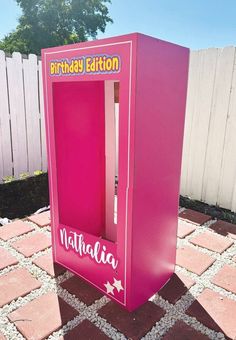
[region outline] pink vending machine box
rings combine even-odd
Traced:
[[[53,249],[54,261],[64,266],[131,311],[138,307],[154,294],[168,281],[174,270],[176,251],[176,242],[179,189],[184,119],[187,85],[189,49],[137,33],[122,36],[42,50],[48,157]]]

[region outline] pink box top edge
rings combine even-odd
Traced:
[[[46,52],[55,52],[59,50],[63,51],[62,52],[68,48],[79,46],[82,47],[88,47],[95,46],[102,43],[106,44],[111,43],[120,42],[124,41],[128,39],[133,41],[138,39],[140,37],[157,40],[161,42],[170,44],[180,48],[187,49],[189,49],[187,47],[179,45],[175,43],[161,39],[141,33],[137,32],[133,32],[135,33],[132,33],[121,35],[106,38],[93,40],[71,44],[66,45],[47,48],[42,49],[41,51],[41,55],[42,55]]]

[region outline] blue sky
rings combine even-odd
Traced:
[[[134,32],[140,32],[195,49],[211,47],[221,47],[231,45],[236,46],[236,0],[137,0],[113,0],[109,6],[110,16],[114,19],[114,24],[108,25],[105,34],[99,33],[98,38],[100,38]],[[14,0],[0,0],[1,9],[0,14],[0,38],[15,28],[17,24],[17,19],[20,15],[20,11]]]

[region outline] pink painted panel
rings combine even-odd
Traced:
[[[176,248],[180,176],[186,95],[187,91],[188,65],[189,50],[185,48],[139,34],[138,41],[136,91],[136,106],[134,126],[135,132],[135,137],[132,149],[134,160],[133,184],[132,245],[132,266],[131,308],[135,308],[138,301],[145,301],[162,287],[170,277],[174,271]],[[148,283],[143,290],[144,281]]]
[[[104,233],[105,193],[105,140],[104,117],[104,81],[88,81],[86,82],[65,82],[53,84],[53,95],[55,134],[56,160],[58,193],[59,217],[60,223],[88,232],[94,235],[100,236]]]
[[[104,293],[108,292],[109,296],[124,305],[124,273],[122,263],[122,259],[117,256],[117,245],[112,242],[97,237],[83,231],[60,224],[57,230],[56,236],[57,248],[57,262],[68,268],[71,271],[79,275]],[[119,282],[119,288],[116,287],[116,282]]]

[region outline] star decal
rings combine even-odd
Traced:
[[[113,285],[117,290],[119,292],[122,290],[124,290],[123,286],[122,288],[121,280],[116,280],[114,277],[114,281]]]
[[[114,291],[113,293],[114,288],[110,283],[108,280],[106,284],[103,285],[106,287],[107,292],[105,293],[110,294],[114,295]]]

